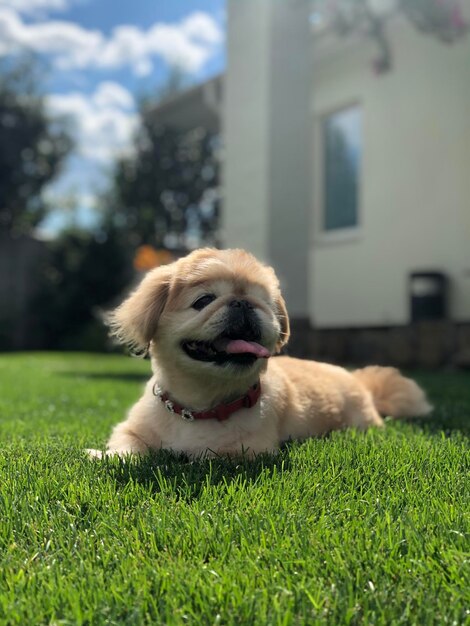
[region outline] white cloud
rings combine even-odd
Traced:
[[[115,158],[132,152],[132,137],[138,126],[138,118],[133,95],[122,86],[114,82],[106,81],[98,85],[93,94],[85,95],[79,91],[62,94],[51,94],[47,97],[46,104],[51,115],[69,117],[71,122],[77,150],[68,158],[63,174],[44,191],[44,197],[55,209],[42,225],[37,234],[42,237],[53,237],[57,232],[70,225],[91,228],[95,226],[99,217],[97,198],[108,186],[109,166]]]
[[[200,11],[190,14],[182,23],[182,28],[186,35],[191,38],[213,44],[217,44],[221,43],[223,36],[220,27],[211,16],[206,13]]]
[[[105,81],[100,84],[93,95],[93,100],[96,106],[102,109],[109,107],[117,107],[123,109],[135,109],[135,100],[131,93],[120,84],[110,81]]]
[[[16,11],[0,6],[0,55],[5,55],[23,49],[28,49],[51,56],[59,67],[65,69],[92,67],[106,69],[129,66],[137,75],[148,75],[153,69],[153,57],[160,57],[169,64],[191,73],[197,73],[218,50],[223,40],[223,33],[221,27],[210,15],[203,12],[194,12],[177,24],[155,23],[147,31],[131,25],[123,25],[116,27],[107,39],[100,31],[86,29],[75,23],[55,20],[33,24],[25,23]]]
[[[51,54],[59,59],[69,58],[74,60],[74,67],[84,67],[93,61],[93,57],[99,50],[103,43],[103,35],[98,31],[89,31],[71,22],[61,21],[49,21],[38,24],[26,24],[17,13],[7,8],[3,9],[0,6],[0,56],[26,49],[39,53]]]
[[[132,147],[132,137],[138,126],[139,118],[135,110],[134,98],[126,89],[119,84],[107,81],[100,84],[93,94],[87,96],[79,92],[74,92],[63,94],[52,94],[48,96],[47,103],[48,109],[52,115],[67,116],[72,119],[75,138],[79,154],[91,160],[106,164],[116,157],[128,154]]]
[[[70,3],[70,0],[0,0],[0,7],[8,7],[18,12],[30,15],[41,15],[47,11],[63,11],[67,9]]]

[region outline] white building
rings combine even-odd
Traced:
[[[459,338],[448,343],[449,323],[420,332],[440,334],[439,342],[470,356],[470,297],[470,35],[450,46],[416,31],[409,23],[398,19],[390,24],[388,35],[393,57],[391,70],[378,76],[371,67],[377,52],[376,43],[363,37],[341,40],[334,36],[314,37],[309,0],[228,0],[227,71],[225,76],[222,124],[225,143],[224,180],[224,242],[228,247],[244,247],[275,266],[281,278],[292,318],[308,320],[318,335],[355,329],[376,329],[405,329],[410,322],[410,275],[418,271],[442,272],[449,280],[448,317]],[[468,18],[470,14],[470,0],[464,0]],[[336,358],[352,358],[347,350]]]
[[[321,39],[314,47],[308,1],[228,0],[228,62],[225,105],[225,244],[246,247],[277,266],[283,278],[292,314],[307,317],[316,329],[405,325],[409,322],[409,274],[423,269],[443,272],[450,278],[449,315],[456,322],[470,322],[470,36],[450,46],[417,32],[410,24],[398,21],[390,27],[389,37],[393,53],[392,70],[376,76],[371,63],[377,53],[374,43],[362,38],[347,42]],[[344,159],[338,158],[338,140],[353,159],[353,166],[344,172]]]

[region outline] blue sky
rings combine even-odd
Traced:
[[[43,229],[44,234],[54,233],[70,221],[70,197],[74,197],[79,208],[74,218],[80,225],[91,226],[96,216],[96,195],[106,187],[109,171],[115,156],[130,153],[133,133],[137,127],[136,100],[141,94],[157,94],[159,85],[164,84],[172,67],[181,69],[190,83],[199,82],[222,71],[225,63],[224,48],[225,1],[218,0],[0,0],[0,56],[14,55],[29,49],[46,60],[50,69],[46,85],[48,109],[52,115],[66,115],[74,128],[76,148],[61,177],[46,193],[53,202],[63,208],[49,218]]]

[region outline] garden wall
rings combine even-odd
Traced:
[[[390,327],[363,329],[342,329],[320,330],[312,329],[306,320],[293,320],[292,325],[292,336],[288,351],[290,355],[342,364],[384,364],[402,367],[414,367],[435,368],[445,366],[470,367],[470,323],[459,324],[446,321],[434,321],[422,322],[400,327]]]

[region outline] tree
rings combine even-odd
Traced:
[[[340,35],[344,36],[352,33],[362,33],[373,39],[377,43],[379,55],[374,61],[374,68],[377,73],[383,73],[392,68],[392,52],[387,36],[387,27],[390,20],[400,14],[406,17],[413,25],[419,31],[436,38],[445,43],[452,44],[468,32],[468,25],[464,18],[460,0],[384,0],[380,3],[372,0],[315,0],[315,12],[316,20],[327,24]]]
[[[19,61],[5,60],[0,63],[0,234],[5,233],[16,235],[28,233],[44,218],[47,208],[40,192],[58,174],[65,159],[72,147],[72,142],[62,122],[50,119],[46,113],[44,97],[39,86],[39,67],[33,59],[23,59]]]
[[[128,285],[133,276],[131,260],[127,251],[120,240],[119,233],[112,229],[107,232],[99,231],[95,233],[77,229],[70,229],[63,232],[49,244],[49,253],[41,265],[41,288],[38,292],[33,304],[41,345],[50,349],[99,350],[107,348],[107,331],[101,319],[101,311],[110,307]]]
[[[158,124],[153,117],[151,107],[144,104],[141,108],[141,125],[134,142],[134,152],[132,156],[119,160],[115,168],[111,195],[107,200],[108,207],[107,220],[127,235],[128,243],[134,248],[144,244],[149,244],[158,248],[187,249],[191,244],[191,240],[198,244],[216,244],[219,213],[219,137],[202,128],[185,131]]]

